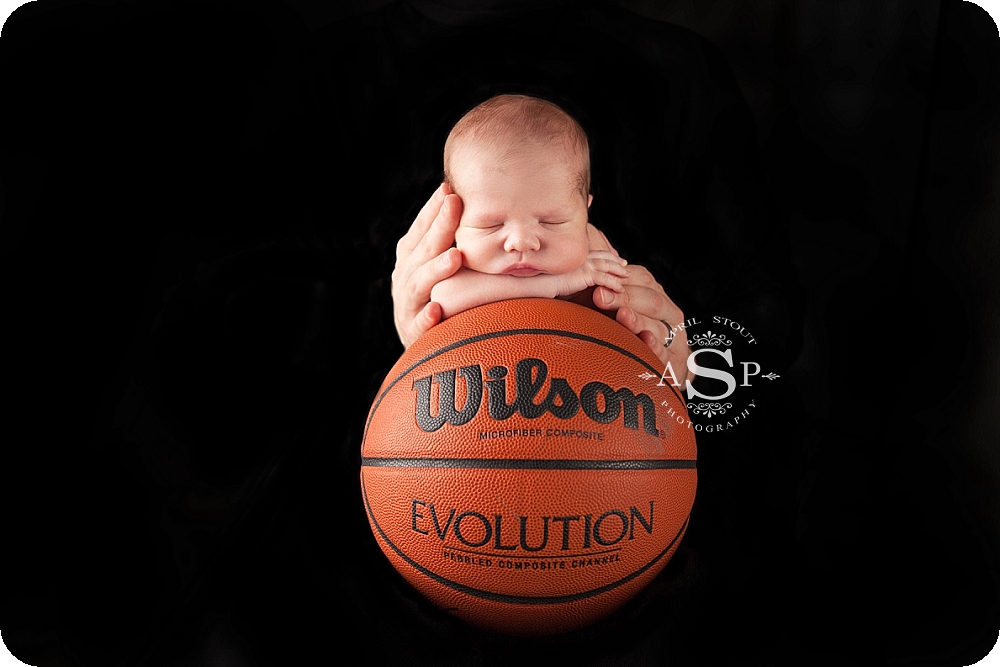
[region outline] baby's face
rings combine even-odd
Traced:
[[[455,236],[456,245],[463,255],[463,265],[478,272],[526,277],[542,274],[563,274],[580,267],[588,256],[589,246],[587,227],[590,197],[583,194],[577,185],[578,166],[569,161],[561,150],[542,147],[525,149],[512,158],[499,162],[492,153],[470,146],[461,146],[452,155],[453,184],[464,205],[462,217]]]

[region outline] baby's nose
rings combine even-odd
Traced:
[[[505,244],[505,250],[522,252],[539,250],[540,246],[540,241],[536,232],[528,227],[519,225],[513,227],[507,237]]]

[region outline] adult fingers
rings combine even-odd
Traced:
[[[440,304],[429,302],[429,293],[436,281],[436,276],[448,271],[454,272],[462,263],[454,258],[459,251],[445,253],[452,256],[450,261],[434,261],[429,264],[438,264],[440,273],[435,274],[435,267],[426,267],[430,275],[419,276],[398,286],[394,285],[393,293],[394,311],[394,321],[398,336],[406,348],[433,326],[441,321],[443,314]]]
[[[461,252],[454,248],[449,248],[438,257],[420,266],[404,281],[393,282],[392,288],[394,321],[398,335],[405,348],[409,347],[412,343],[430,328],[440,322],[443,314],[440,305],[430,301],[430,294],[434,285],[455,273],[461,266]]]
[[[409,257],[403,260],[404,272],[412,273],[424,265],[448,250],[454,243],[455,233],[461,219],[462,203],[457,195],[450,194],[445,196],[440,208],[426,231],[413,249]],[[397,256],[397,262],[402,261]]]
[[[430,302],[430,293],[435,284],[455,273],[461,265],[461,253],[452,247],[455,233],[461,217],[462,203],[447,184],[441,184],[424,205],[406,233],[396,245],[396,262],[391,276],[394,318],[397,333],[404,347],[408,347],[425,332],[440,321],[442,317],[441,305]]]
[[[667,320],[659,320],[637,312],[630,308],[626,307],[618,310],[616,314],[616,320],[624,326],[649,344],[656,342],[665,347],[671,345],[675,336],[676,324]],[[652,340],[647,340],[645,333],[652,334]]]
[[[403,255],[408,255],[427,232],[438,213],[445,197],[445,184],[441,183],[421,209],[408,230],[397,244],[397,258]]]
[[[413,318],[401,326],[397,322],[397,332],[405,349],[409,348],[414,342],[430,329],[441,321],[443,314],[440,304],[430,302]]]
[[[656,356],[666,369],[669,365],[675,378],[682,384],[690,376],[687,366],[687,360],[691,353],[683,330],[678,330],[675,323],[668,327],[668,322],[650,319],[633,311],[629,308],[620,308],[616,314],[616,320],[638,336]]]
[[[615,319],[642,340],[664,364],[673,361],[678,368],[686,368],[686,358],[690,353],[685,340],[676,340],[677,325],[685,320],[681,311],[654,281],[652,288],[626,284],[632,281],[628,279],[621,279],[626,288],[621,292],[616,292],[603,288],[596,289],[593,297],[595,305],[604,309],[617,309]],[[631,266],[634,277],[637,267]]]
[[[415,317],[429,301],[432,288],[439,282],[454,274],[461,267],[461,252],[454,248],[449,248],[437,257],[416,267],[405,280],[394,281],[392,290],[394,302],[394,308],[397,318],[408,319]]]
[[[594,302],[597,307],[607,310],[630,308],[641,322],[666,321],[673,327],[684,321],[682,312],[656,283],[651,287],[634,284],[635,277],[645,270],[635,265],[629,265],[630,276],[622,281],[625,288],[624,292],[618,293],[598,288],[594,294]],[[650,330],[649,326],[638,330]]]
[[[455,240],[455,232],[459,225],[463,208],[463,203],[457,195],[447,193],[444,198],[440,209],[427,232],[415,250],[419,253],[423,251],[429,257],[440,255],[453,245]]]

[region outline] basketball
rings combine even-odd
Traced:
[[[554,634],[584,627],[612,613],[640,591],[665,567],[684,535],[697,488],[696,444],[682,397],[656,356],[634,335],[606,315],[572,303],[549,299],[518,299],[494,303],[466,311],[435,326],[409,348],[390,371],[370,408],[362,445],[361,480],[363,502],[377,543],[398,572],[432,603],[472,625],[515,635]]]

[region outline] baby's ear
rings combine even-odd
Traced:
[[[591,205],[593,199],[593,195],[588,194],[588,205],[587,203],[588,210]]]

